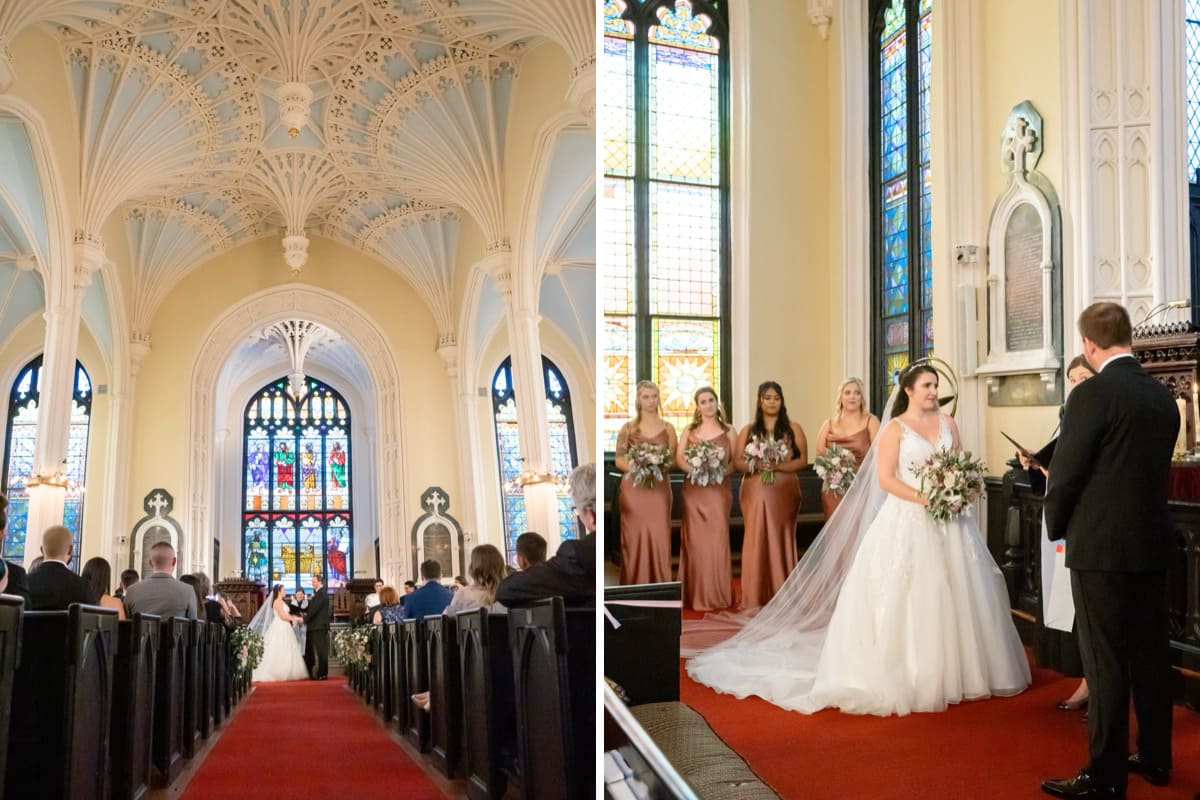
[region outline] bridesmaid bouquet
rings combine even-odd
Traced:
[[[936,520],[945,522],[970,513],[970,507],[983,493],[985,468],[982,462],[972,457],[970,453],[955,453],[947,449],[936,450],[914,470],[920,482],[920,489],[928,498],[928,512]]]
[[[640,442],[631,446],[626,457],[630,464],[629,474],[636,486],[645,489],[652,488],[656,482],[665,480],[670,460],[670,450],[666,446],[650,442]]]
[[[837,444],[830,444],[824,452],[814,460],[814,469],[822,479],[824,489],[838,495],[844,495],[852,485],[858,466],[856,457],[847,449]]]
[[[724,459],[724,449],[707,440],[702,440],[685,447],[684,456],[690,467],[687,478],[690,483],[699,486],[719,485],[725,480],[726,472],[726,467]]]
[[[777,440],[772,437],[763,438],[755,436],[747,444],[744,452],[751,474],[757,471],[760,477],[760,482],[766,486],[775,483],[775,474],[774,467],[788,459],[791,449],[789,442],[785,440]]]

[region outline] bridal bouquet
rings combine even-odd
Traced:
[[[626,457],[630,464],[629,473],[636,486],[645,489],[652,488],[655,483],[665,480],[669,468],[670,456],[670,451],[668,447],[650,442],[640,442],[631,446],[627,452]]]
[[[684,451],[684,456],[690,467],[687,478],[690,483],[699,486],[719,485],[724,481],[726,474],[725,453],[724,449],[707,440],[701,440],[687,446]]]
[[[371,655],[369,649],[370,625],[360,625],[338,631],[333,637],[332,648],[334,656],[344,664],[351,667],[364,667],[371,662]]]
[[[235,663],[235,670],[253,670],[260,662],[263,654],[264,642],[261,635],[247,626],[242,626],[233,630],[230,636],[230,644]]]
[[[786,440],[777,440],[772,437],[763,438],[755,435],[747,444],[744,453],[749,466],[750,473],[759,472],[761,483],[768,485],[775,483],[775,474],[774,467],[788,459],[791,453],[790,443]]]
[[[844,495],[849,489],[853,482],[858,466],[856,457],[847,449],[837,444],[830,444],[826,450],[814,460],[814,469],[822,480],[824,489],[838,495]]]
[[[983,493],[985,468],[982,462],[972,457],[970,453],[955,453],[946,449],[940,449],[933,452],[915,471],[920,483],[920,490],[928,497],[928,512],[937,521],[948,521],[970,512],[970,507]]]

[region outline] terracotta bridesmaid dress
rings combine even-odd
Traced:
[[[637,584],[667,582],[672,581],[670,519],[672,496],[669,480],[657,482],[649,489],[640,488],[627,473],[623,478],[619,492],[620,532],[622,558],[620,584]],[[646,440],[667,447],[670,442],[665,428],[653,437],[645,437],[636,429],[629,434],[629,446]]]
[[[732,584],[729,533],[729,519],[732,506],[732,492],[729,476],[721,485],[696,486],[685,479],[682,492],[682,525],[679,570],[684,607],[705,611],[726,609],[732,605]],[[727,459],[732,450],[729,433],[723,433],[709,440],[723,450]]]
[[[751,609],[763,606],[771,599],[788,577],[798,561],[796,527],[801,495],[797,476],[793,473],[775,472],[775,483],[763,485],[757,472],[746,476],[741,483],[740,498],[744,521],[744,535],[741,566],[742,609]]]
[[[837,444],[852,452],[860,466],[870,446],[869,426],[864,426],[861,430],[848,436],[835,436],[831,434],[827,437],[827,445]],[[824,489],[821,493],[822,507],[827,521],[840,503],[842,496]],[[832,431],[832,419],[829,427]]]

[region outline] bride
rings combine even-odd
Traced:
[[[730,639],[701,653],[686,666],[693,679],[739,698],[755,694],[777,705],[806,713],[834,706],[848,713],[885,715],[938,710],[962,700],[1019,693],[1030,684],[1029,665],[1012,621],[1004,581],[971,516],[940,523],[928,515],[914,470],[936,449],[961,447],[954,420],[939,412],[938,372],[926,362],[917,362],[902,374],[877,439],[864,459],[854,485],[775,598]],[[703,629],[708,620],[691,624]]]
[[[289,613],[288,608],[283,599],[283,587],[281,583],[273,588],[270,599],[259,609],[249,626],[262,635],[264,642],[263,655],[258,666],[253,669],[252,680],[256,682],[287,681],[309,678],[309,674],[302,655],[297,638],[290,623],[301,623],[303,619]]]

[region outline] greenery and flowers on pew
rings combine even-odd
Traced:
[[[262,657],[264,644],[262,636],[248,626],[242,626],[235,629],[230,635],[231,648],[235,661],[235,670],[253,670],[259,663]]]
[[[337,631],[333,638],[333,652],[335,657],[347,666],[354,667],[364,667],[370,663],[371,659],[369,648],[370,627],[366,624]]]

